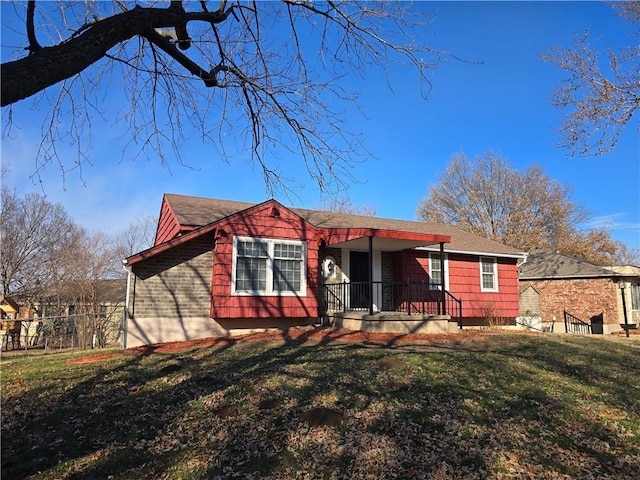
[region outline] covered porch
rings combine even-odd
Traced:
[[[343,328],[352,328],[357,324],[359,330],[382,331],[392,328],[396,331],[423,329],[427,322],[433,324],[437,320],[445,321],[437,331],[448,331],[447,323],[451,318],[458,319],[462,316],[462,302],[447,291],[444,282],[445,276],[444,245],[451,241],[449,236],[387,230],[370,230],[334,229],[326,237],[321,249],[321,268],[323,280],[319,292],[321,314]],[[422,269],[420,279],[399,279],[397,273],[398,253],[429,246],[434,247],[434,263],[438,263],[438,275],[430,275]]]
[[[382,312],[391,312],[408,316],[417,315],[447,315],[459,319],[462,315],[462,301],[443,289],[436,288],[430,282],[384,282],[380,281],[364,282],[350,282],[344,281],[340,283],[324,284],[321,297],[323,309],[325,313],[365,312],[371,315]]]

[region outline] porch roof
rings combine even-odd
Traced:
[[[432,245],[438,245],[441,243],[449,243],[451,240],[451,236],[403,231],[366,228],[332,228],[326,230],[325,239],[327,246],[357,250],[368,250],[369,246],[369,237],[374,238],[374,250],[392,251],[396,251]]]

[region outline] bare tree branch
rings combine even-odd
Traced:
[[[27,34],[29,42],[28,50],[30,55],[34,53],[42,48],[38,42],[35,33],[34,23],[35,9],[35,0],[29,0],[27,8]]]
[[[561,146],[569,150],[572,155],[593,156],[611,151],[615,148],[619,136],[640,109],[640,46],[637,42],[633,45],[619,51],[597,48],[592,44],[589,32],[585,31],[583,35],[576,36],[572,48],[553,48],[549,54],[542,56],[543,60],[553,63],[566,72],[568,76],[561,87],[552,95],[552,104],[563,111],[564,115],[560,128],[562,142]],[[640,26],[640,2],[616,2],[611,5],[627,20]]]
[[[107,96],[106,85],[119,80],[129,103],[116,113],[115,125],[128,122],[129,140],[122,155],[135,158],[141,155],[158,157],[164,165],[170,153],[182,163],[180,146],[187,134],[196,136],[219,152],[223,162],[228,148],[236,148],[263,172],[268,192],[292,185],[282,172],[288,167],[276,163],[284,151],[301,160],[311,178],[322,191],[341,190],[351,179],[351,165],[370,156],[359,135],[344,128],[344,103],[356,103],[358,93],[344,91],[340,80],[353,72],[362,76],[372,67],[386,71],[399,62],[416,70],[425,97],[431,88],[426,71],[451,57],[416,40],[425,16],[415,22],[407,4],[396,2],[310,2],[304,1],[259,2],[221,1],[212,9],[205,1],[190,3],[173,0],[163,9],[154,2],[131,8],[127,2],[78,4],[60,3],[57,17],[49,3],[27,15],[35,29],[27,40],[31,46],[38,28],[52,36],[52,27],[61,40],[2,66],[2,105],[9,109],[6,120],[15,121],[10,106],[41,91],[35,102],[43,102],[45,128],[37,168],[54,161],[66,167],[67,163],[59,157],[55,139],[72,138],[81,160],[89,157],[90,120],[91,115],[107,115],[101,104]],[[60,92],[57,96],[46,94],[56,84]]]
[[[144,35],[156,28],[171,27],[198,20],[216,24],[225,20],[230,12],[186,12],[180,8],[171,7],[163,9],[137,7],[97,21],[85,29],[82,33],[54,46],[41,48],[24,58],[2,64],[1,106],[6,106],[35,94],[59,82],[81,72],[91,65],[104,57],[109,49],[138,35]]]

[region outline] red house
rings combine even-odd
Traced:
[[[513,321],[519,314],[518,291],[518,263],[525,258],[524,253],[451,226],[285,207],[274,199],[259,204],[164,194],[154,246],[126,259],[124,263],[129,272],[125,345],[129,347],[143,344],[247,333],[251,331],[322,322],[345,328],[401,332],[441,332],[497,318]]]

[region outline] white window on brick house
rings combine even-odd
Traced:
[[[486,292],[498,292],[498,284],[497,263],[495,258],[489,257],[480,257],[480,273],[481,291]]]
[[[429,253],[429,286],[431,290],[440,289],[441,285],[443,271],[439,253]],[[444,267],[445,265],[445,289],[449,289],[448,280],[448,274],[447,276],[448,268],[447,259],[445,254]]]
[[[234,237],[233,256],[232,294],[247,295],[306,295],[306,281],[305,277],[306,265],[306,243],[301,241],[281,240],[246,237]]]
[[[635,311],[640,311],[640,284],[631,284],[631,289],[630,287],[631,295],[631,309]]]

